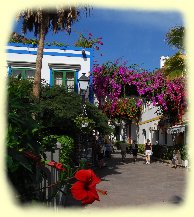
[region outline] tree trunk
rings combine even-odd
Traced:
[[[38,46],[37,52],[36,65],[36,69],[34,79],[33,90],[33,94],[35,98],[39,101],[40,95],[41,76],[42,62],[43,55],[44,43],[46,33],[45,29],[46,31],[46,25],[44,21],[43,19],[43,21],[40,28],[41,28],[40,30]]]

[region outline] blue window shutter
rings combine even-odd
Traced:
[[[10,65],[8,68],[8,76],[11,76],[12,74],[12,69]]]
[[[54,80],[53,75],[53,71],[54,70],[50,69],[50,85],[52,88],[53,84],[53,78]]]
[[[77,70],[76,69],[75,76],[75,92],[78,93],[78,75],[79,71]]]
[[[94,98],[93,87],[92,82],[93,84],[93,76],[94,75],[90,74],[90,78],[89,87],[89,102],[93,104],[94,104]]]
[[[94,53],[92,48],[90,51],[90,74],[91,72],[90,76],[89,91],[89,102],[93,104],[94,104],[94,98],[93,83],[93,71],[92,73],[93,65],[93,59],[94,55],[93,57]]]

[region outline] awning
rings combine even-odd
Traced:
[[[167,133],[170,134],[176,134],[183,133],[185,130],[186,126],[184,125],[176,125],[172,127],[167,129]]]

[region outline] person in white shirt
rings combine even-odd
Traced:
[[[147,141],[144,146],[146,158],[146,164],[150,164],[150,157],[152,154],[152,144],[151,144],[149,139],[147,139]]]

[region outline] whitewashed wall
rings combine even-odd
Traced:
[[[152,103],[148,104],[150,103],[146,104],[143,104],[143,108],[140,120],[140,122],[143,122],[151,119],[154,118],[158,117],[158,116],[157,112],[158,108],[157,106],[153,106],[153,105]]]
[[[166,60],[170,58],[168,56],[164,57],[166,56],[161,56],[160,59],[160,68],[163,68]]]
[[[87,58],[71,56],[72,53],[72,55],[76,54],[80,55],[82,54],[82,50],[81,49],[77,50],[69,49],[60,49],[44,48],[44,54],[46,51],[47,55],[43,55],[42,69],[41,78],[46,80],[47,83],[50,83],[50,70],[48,64],[51,63],[72,64],[80,64],[81,66],[81,70],[79,71],[78,78],[83,74],[81,73],[86,73],[86,76],[88,76],[90,71],[91,63],[91,55],[90,51],[86,51]],[[15,61],[32,62],[36,62],[36,55],[34,54],[30,54],[30,52],[36,52],[37,48],[33,48],[22,46],[23,47],[15,46],[7,46],[8,51],[7,54],[7,61]],[[21,51],[22,50],[26,52],[29,52],[29,54],[18,54],[17,52]],[[9,53],[9,50],[14,50],[14,53]],[[57,56],[54,56],[53,53],[57,53]],[[64,55],[70,55],[68,56],[62,56]],[[62,54],[61,55],[61,56],[58,55]]]
[[[158,144],[163,145],[171,145],[173,144],[172,137],[170,134],[166,134],[161,130],[159,130],[159,136],[157,136],[157,128],[159,120],[160,114],[155,111],[159,110],[157,106],[153,106],[153,104],[147,105],[145,105],[144,103],[142,112],[139,123],[138,135],[137,140],[139,144],[144,144],[148,138],[152,143],[152,144],[156,144],[156,141],[158,141]],[[167,140],[165,142],[165,136],[167,136]],[[158,139],[157,137],[159,137],[159,141]],[[146,138],[145,136],[146,133]]]
[[[157,106],[153,106],[153,104],[151,103],[146,103],[142,105],[144,106],[143,107],[142,112],[139,123],[138,142],[140,144],[145,144],[148,138],[153,144],[156,142],[155,134],[155,130],[157,130],[158,120],[159,122],[159,116],[157,112],[158,108]]]

